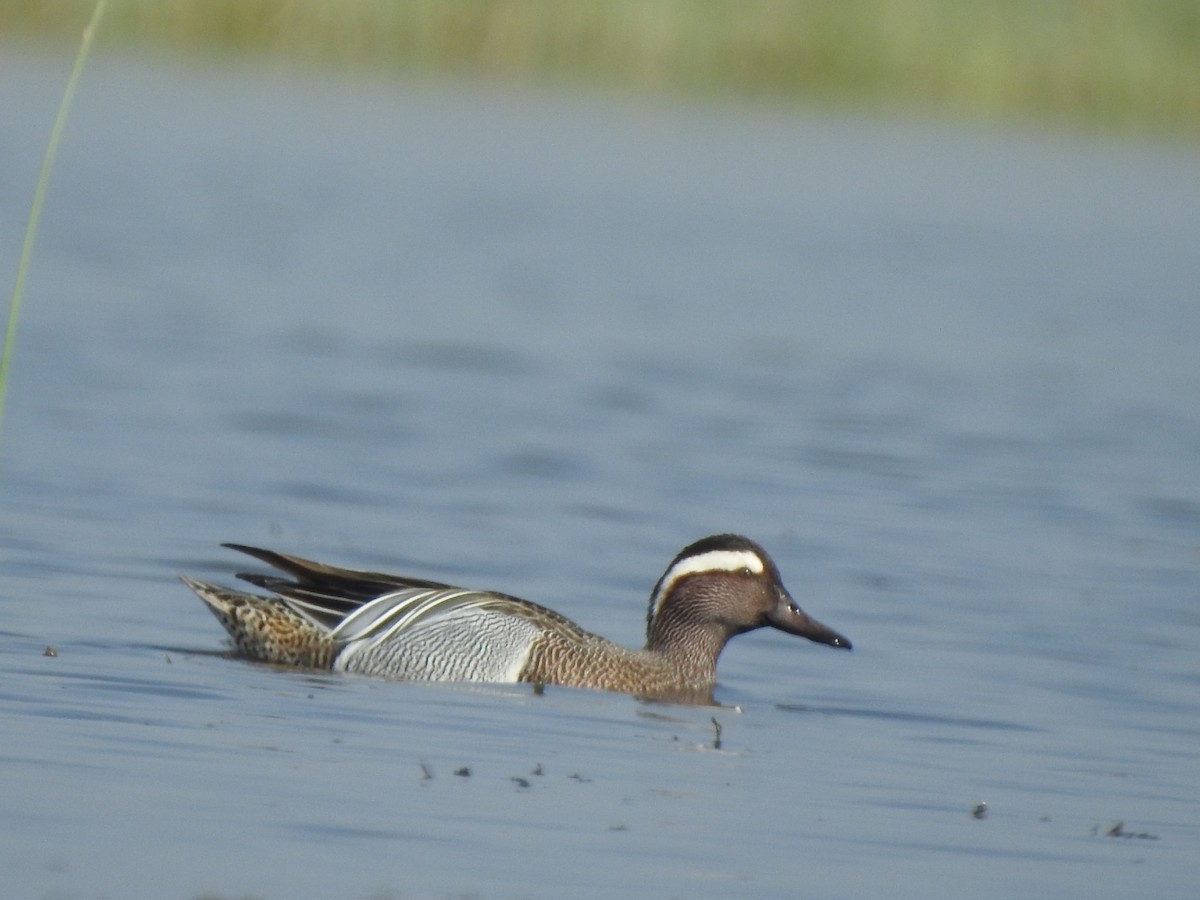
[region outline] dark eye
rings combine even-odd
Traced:
[[[738,574],[743,577],[749,578],[754,576],[753,571],[748,567],[743,567],[739,570]]]

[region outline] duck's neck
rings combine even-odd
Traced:
[[[716,623],[699,624],[682,620],[671,615],[669,611],[664,610],[662,615],[650,626],[645,650],[666,658],[674,669],[686,674],[689,681],[714,681],[717,661],[728,639],[727,631]]]

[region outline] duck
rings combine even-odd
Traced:
[[[226,629],[238,655],[262,662],[404,680],[533,685],[538,692],[551,685],[624,693],[648,700],[712,704],[718,658],[730,638],[765,626],[838,649],[853,649],[849,639],[803,612],[784,586],[777,566],[762,546],[739,534],[717,534],[692,542],[677,554],[652,588],[647,615],[647,640],[642,650],[629,649],[590,632],[543,605],[498,592],[463,588],[419,578],[335,567],[284,553],[233,543],[221,545],[248,555],[283,573],[240,572],[237,578],[269,592],[269,596],[223,587],[181,576]]]

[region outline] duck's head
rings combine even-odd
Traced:
[[[669,649],[674,646],[717,641],[716,652],[734,635],[767,626],[820,643],[848,650],[853,646],[847,638],[806,614],[796,603],[783,585],[778,569],[766,551],[754,541],[740,535],[724,534],[704,538],[684,548],[667,568],[652,592],[648,615],[648,649]]]

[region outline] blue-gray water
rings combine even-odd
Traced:
[[[272,73],[99,56],[85,73],[53,177],[24,307],[0,447],[0,862],[5,897],[222,897],[1193,897],[1200,864],[1200,160],[1193,150],[1150,143],[741,108]],[[280,670],[224,658],[224,633],[175,573],[228,581],[243,562],[215,546],[224,539],[515,593],[550,604],[592,630],[638,645],[649,587],[684,542],[720,530],[744,531],[768,546],[801,604],[855,641],[852,655],[765,631],[734,640],[721,664],[716,712],[578,691],[426,686]],[[11,284],[29,201],[69,58],[6,46],[0,57],[0,283]]]

